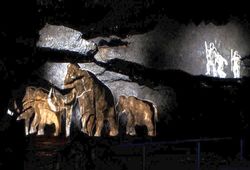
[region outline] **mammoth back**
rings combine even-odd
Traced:
[[[107,103],[110,105],[114,105],[114,98],[112,93],[110,89],[102,82],[92,73],[88,71],[89,74],[94,82],[94,90],[95,88],[94,92],[99,94],[95,94],[94,94],[96,98],[96,95],[99,96],[104,95]]]

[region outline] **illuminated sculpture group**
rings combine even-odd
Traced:
[[[226,78],[226,74],[224,71],[224,66],[229,64],[228,63],[227,60],[219,53],[214,43],[210,42],[209,44],[209,46],[205,40],[205,47],[207,63],[206,66],[206,75],[211,75],[214,77]],[[231,71],[233,72],[234,76],[234,78],[240,78],[240,61],[241,57],[238,53],[238,51],[233,51],[231,48]]]
[[[55,124],[55,131],[54,136],[58,136],[61,131],[61,123],[62,115],[66,114],[66,125],[65,130],[66,136],[70,136],[70,129],[72,116],[75,103],[78,102],[80,113],[79,122],[81,122],[81,131],[91,136],[100,136],[104,125],[104,121],[109,122],[109,136],[116,136],[118,133],[118,117],[122,115],[119,113],[125,113],[128,119],[126,129],[126,133],[130,135],[136,135],[135,128],[136,125],[144,125],[147,127],[149,136],[156,136],[156,122],[158,119],[156,106],[151,101],[142,100],[132,96],[120,96],[115,110],[114,98],[110,90],[103,84],[91,73],[85,70],[82,70],[78,64],[68,64],[67,69],[67,73],[64,80],[64,90],[70,91],[64,95],[57,90],[52,88],[48,91],[42,88],[38,88],[30,86],[26,87],[25,95],[22,101],[22,108],[15,107],[17,112],[22,113],[18,116],[17,120],[25,119],[25,135],[36,133],[37,131],[37,135],[44,135],[44,128],[46,124]],[[34,117],[30,125],[30,121],[34,114]]]

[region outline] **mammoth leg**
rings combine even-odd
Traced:
[[[38,126],[38,131],[37,135],[39,136],[40,135],[44,135],[44,130],[45,124],[44,123],[40,123]]]
[[[96,131],[94,136],[101,136],[101,132],[103,128],[104,122],[104,118],[102,113],[100,116],[99,114],[96,118]]]
[[[37,135],[44,135],[44,129],[46,121],[48,115],[47,112],[39,110],[39,115],[41,116],[38,126],[38,131]]]
[[[45,124],[44,120],[41,120],[41,121],[38,126],[38,131],[37,135],[44,135],[44,130]]]
[[[19,120],[24,119],[25,121],[25,132],[26,136],[29,134],[29,130],[30,120],[32,116],[33,112],[33,108],[32,110],[31,108],[27,110],[20,115],[18,116],[17,120]]]
[[[37,131],[36,127],[37,129],[38,123],[39,125],[41,120],[40,109],[37,105],[36,103],[34,107],[35,112],[35,116],[33,120],[31,125],[30,132],[28,133],[32,134],[36,132]]]
[[[150,118],[152,119],[147,119],[145,120],[145,124],[147,128],[148,132],[148,136],[155,136],[156,135],[155,132],[154,120],[153,122],[154,118]],[[149,115],[148,117],[150,117]],[[153,117],[152,115],[151,117]]]
[[[91,115],[90,116],[87,122],[87,132],[89,136],[93,136],[93,131],[95,120],[95,118],[93,114]]]
[[[58,136],[60,132],[60,123],[58,122],[60,122],[57,116],[55,115],[53,119],[54,119],[55,129],[55,133],[52,135],[57,136]]]
[[[113,108],[110,108],[109,115],[108,113],[109,118],[108,116],[108,120],[110,127],[109,137],[110,136],[116,136],[118,134],[118,130],[115,114],[115,112]]]
[[[73,106],[67,106],[66,111],[66,127],[65,128],[66,132],[66,136],[67,138],[70,134],[70,127],[72,115],[72,112]]]
[[[26,136],[29,134],[29,130],[30,118],[26,118],[28,119],[25,119],[25,132]]]
[[[132,136],[136,135],[135,127],[135,123],[133,115],[130,113],[128,113],[127,116],[127,121],[126,130],[126,134],[128,134]]]
[[[38,124],[40,121],[40,115],[37,113],[35,113],[35,116],[31,124],[30,130],[29,133],[32,134],[37,132],[37,129],[36,129],[38,125]]]
[[[110,118],[108,118],[108,123],[109,121],[110,127],[109,136],[116,136],[118,134],[118,130],[115,119],[112,117]]]
[[[61,123],[62,119],[61,121],[62,117],[61,119],[61,113],[56,117],[58,117],[59,129],[59,133],[61,133]]]
[[[81,123],[82,121],[82,126],[81,130],[83,133],[87,133],[87,124],[86,126],[87,121],[90,116],[90,114],[88,113],[84,113],[82,116]]]
[[[32,109],[30,109],[26,111],[27,115],[27,118],[25,120],[25,129],[26,137],[29,133],[30,120],[33,114],[34,110]]]

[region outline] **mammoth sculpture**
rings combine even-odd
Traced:
[[[25,131],[26,135],[34,133],[37,131],[37,125],[38,127],[38,131],[37,135],[43,135],[44,133],[44,128],[46,124],[55,124],[55,131],[54,136],[58,136],[61,130],[61,116],[60,112],[56,112],[51,109],[48,103],[48,95],[47,91],[41,88],[29,87],[28,88],[27,86],[25,95],[22,101],[22,103],[23,107],[22,112],[17,118],[17,120],[25,119]],[[28,133],[30,120],[32,117],[34,113],[35,115],[32,122],[30,126],[30,130]]]
[[[76,101],[76,94],[75,89],[71,89],[70,92],[65,95],[63,95],[53,88],[52,87],[48,96],[48,103],[50,107],[53,111],[58,112],[66,111],[66,129],[65,127],[66,132],[66,136],[67,138],[70,134],[71,114],[72,116],[73,107]]]
[[[16,109],[17,113],[21,113],[17,118],[17,120],[25,119],[25,134],[27,135],[30,133],[35,133],[36,131],[33,130],[36,128],[32,128],[33,127],[37,127],[38,125],[38,120],[40,116],[36,114],[35,115],[31,125],[31,128],[30,132],[29,131],[29,129],[30,121],[35,111],[33,105],[34,105],[34,101],[37,100],[37,101],[45,99],[47,95],[46,90],[41,88],[37,88],[32,86],[28,86],[25,90],[25,95],[22,100],[22,103],[20,108],[15,105],[15,111]]]
[[[38,126],[38,131],[37,135],[44,135],[44,128],[47,123],[49,125],[54,124],[55,126],[55,131],[54,136],[58,136],[61,130],[60,125],[61,127],[61,120],[59,115],[48,108],[47,103],[43,101],[36,101],[32,104],[34,105],[33,107],[35,108],[31,108],[22,113],[17,119],[18,120],[25,119],[25,121],[29,119],[30,119],[30,113],[37,115],[39,115],[39,119],[34,119],[33,122],[37,121],[35,126],[30,125],[32,130],[29,134],[34,133],[37,131],[36,128],[37,124]],[[24,128],[29,128],[27,127],[26,127]]]
[[[148,136],[156,136],[156,121],[158,121],[158,115],[156,106],[152,103],[148,101],[139,99],[133,96],[119,96],[118,102],[116,106],[116,107],[119,112],[118,114],[126,114],[127,118],[126,130],[126,134],[132,135],[136,135],[135,126],[138,125],[140,126],[145,125],[147,128],[148,132]]]
[[[75,89],[76,95],[76,99],[78,100],[80,108],[82,127],[82,131],[91,135],[92,132],[88,132],[88,129],[93,129],[93,123],[90,128],[86,127],[86,123],[91,119],[95,125],[96,129],[94,136],[101,136],[101,132],[103,128],[104,124],[104,120],[108,120],[110,127],[109,136],[116,136],[118,132],[116,118],[113,95],[110,90],[104,85],[93,75],[86,70],[82,70],[78,64],[73,64],[69,63],[67,67],[67,73],[65,77],[64,84],[64,89]],[[93,121],[94,117],[95,121]]]
[[[61,108],[63,105],[66,110],[66,136],[69,136],[70,125],[71,121],[71,116],[73,107],[76,103],[77,102],[76,89],[71,89],[70,92],[63,96],[52,88],[51,90],[52,92],[50,96],[49,94],[49,104],[51,108],[54,108],[54,110],[60,110],[60,106]],[[87,122],[87,130],[89,135],[92,136],[92,132],[94,127],[94,122],[95,118],[92,114]],[[82,104],[85,111],[88,110],[88,104],[87,106],[88,100],[84,100]]]

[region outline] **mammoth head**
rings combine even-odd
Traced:
[[[124,113],[126,110],[127,104],[127,100],[126,96],[122,96],[124,95],[120,96],[119,97],[118,102],[116,106],[116,111],[117,109],[118,113]]]
[[[73,64],[71,63],[67,65],[67,72],[64,80],[64,84],[68,84],[73,82],[74,80],[78,79],[87,75],[87,71],[81,70],[80,66],[77,64]]]
[[[25,94],[22,100],[22,102],[24,102],[28,100],[33,99],[35,91],[36,91],[36,88],[32,86],[28,86],[27,88],[26,86]]]

